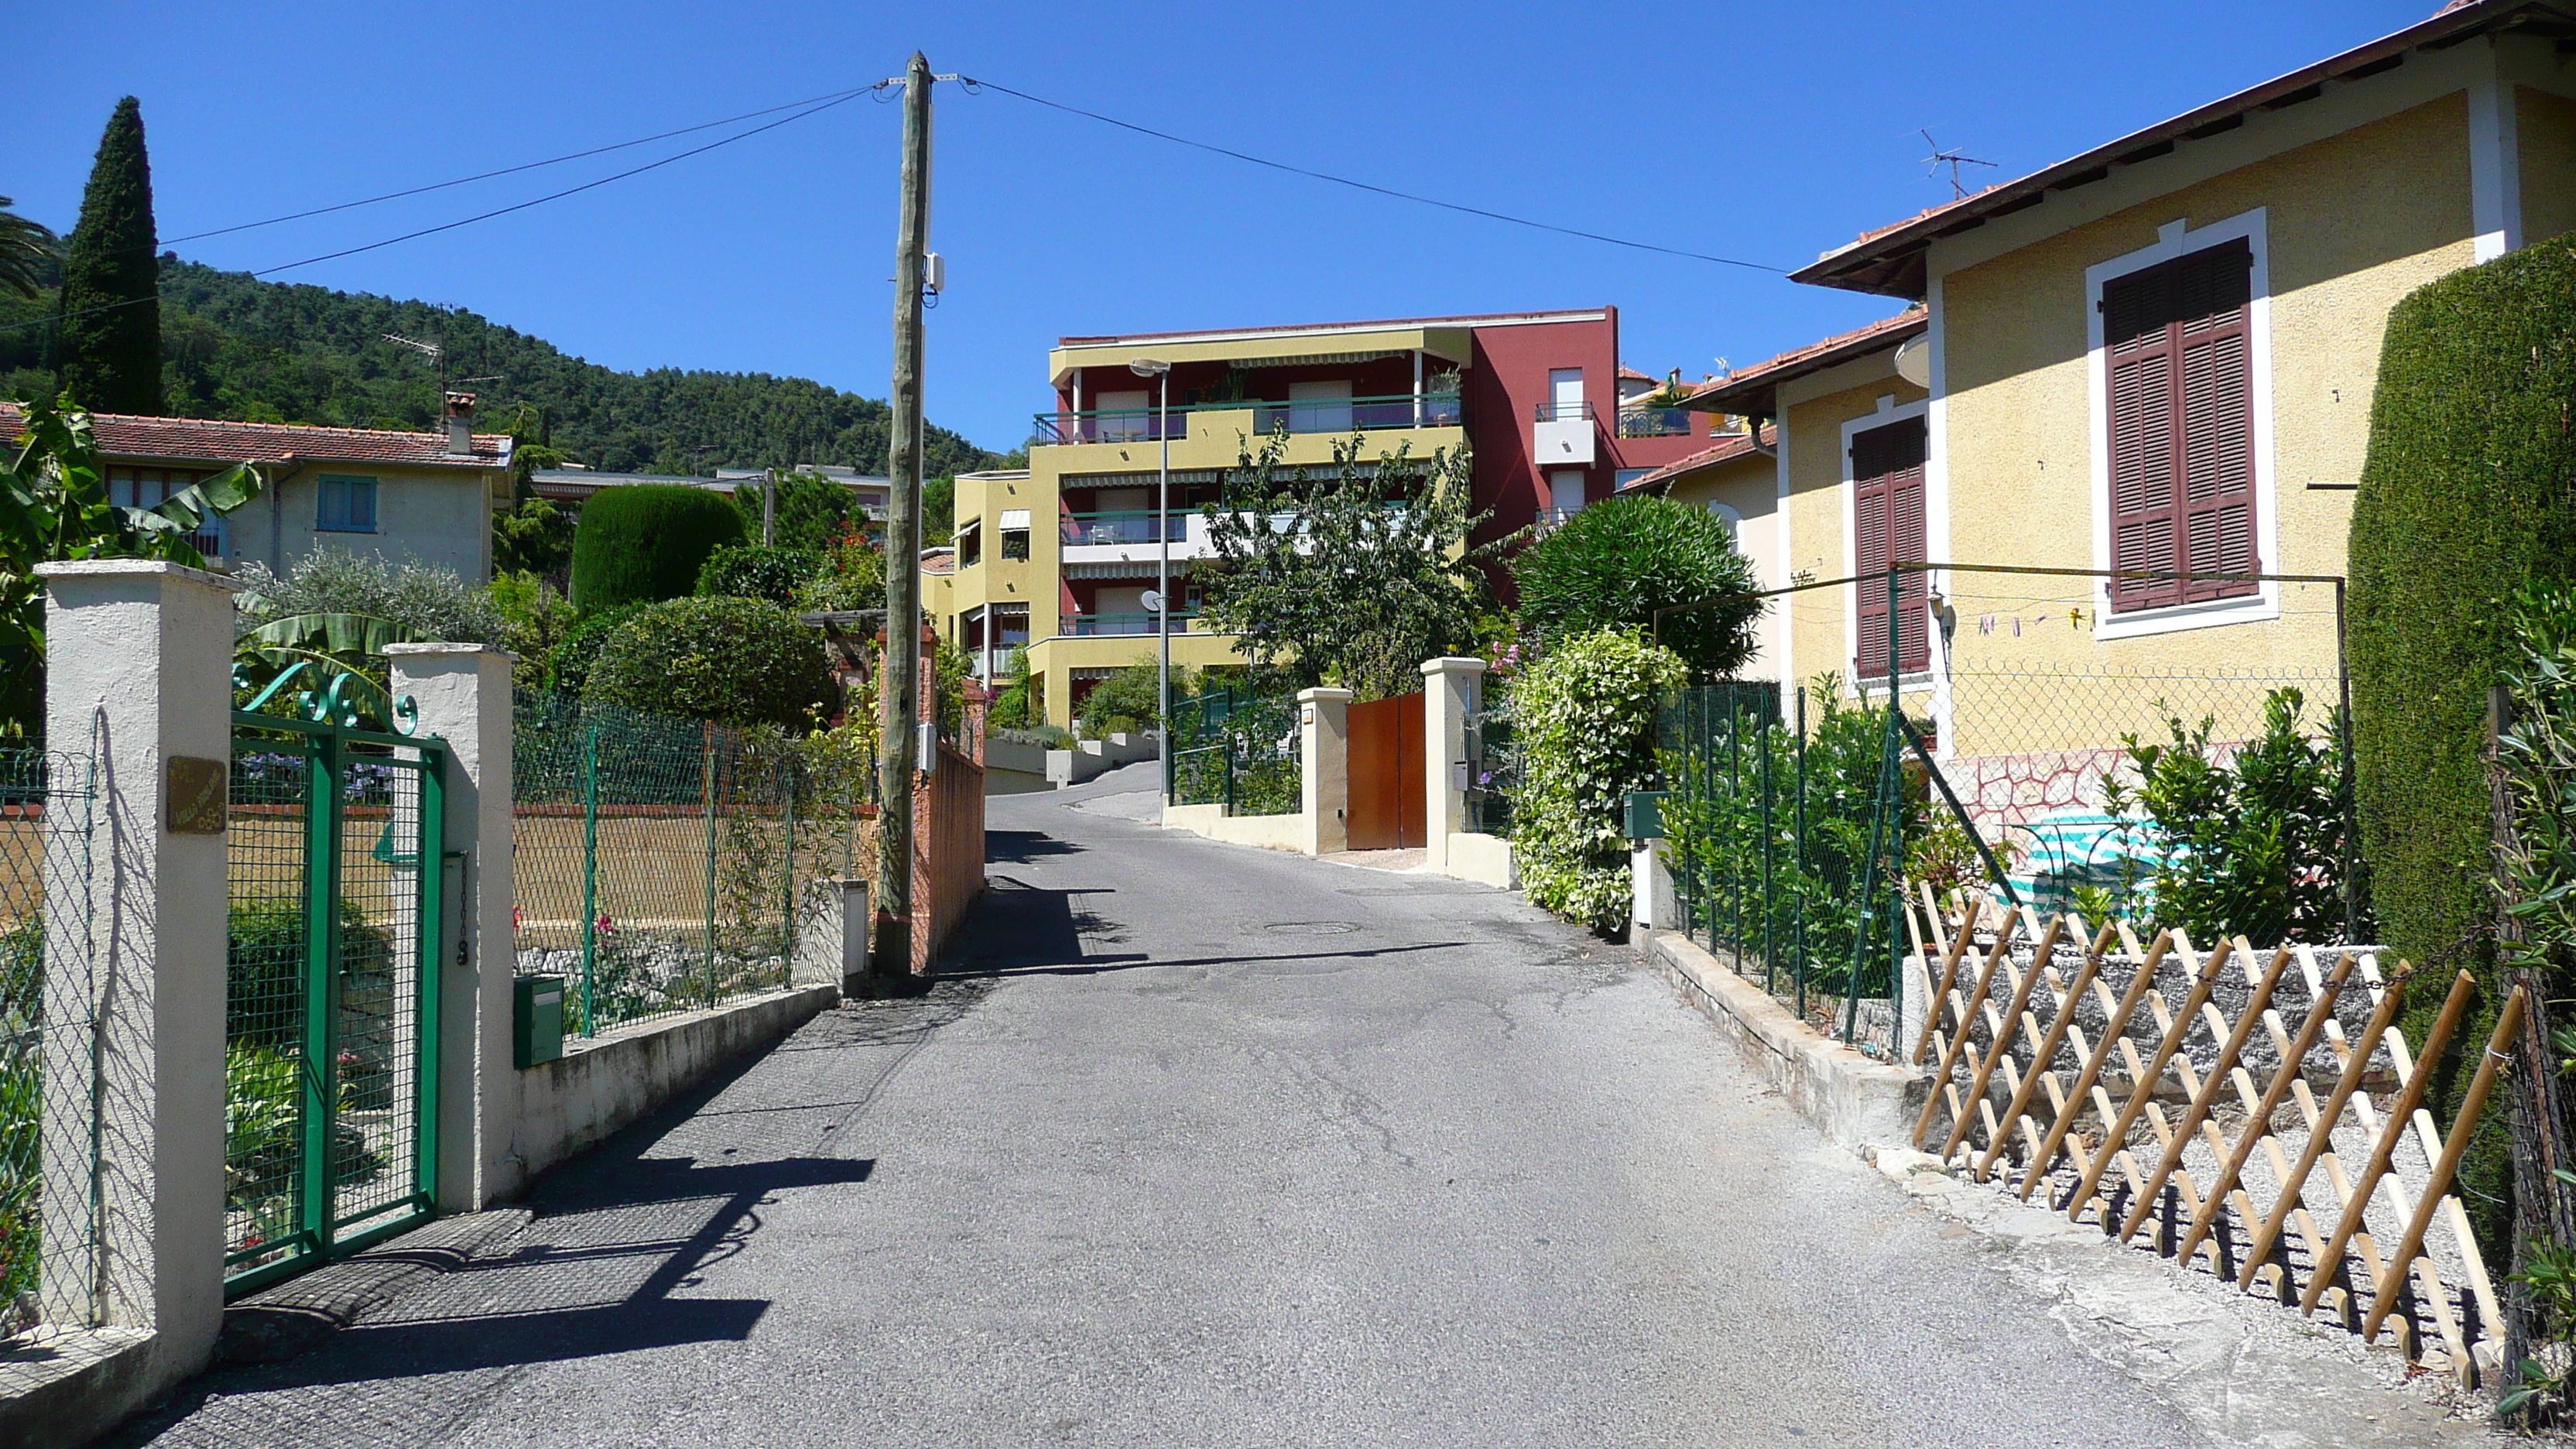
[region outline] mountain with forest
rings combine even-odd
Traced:
[[[478,431],[514,431],[583,465],[607,471],[711,474],[716,467],[824,463],[880,474],[888,464],[889,404],[798,377],[669,368],[625,373],[572,356],[546,341],[460,308],[260,279],[163,255],[159,277],[165,412],[172,416],[426,430],[439,426],[438,365],[425,355],[383,339],[389,333],[442,344],[453,378],[478,378]],[[48,349],[57,292],[49,286],[31,300],[0,292],[0,393],[14,396],[55,386]],[[996,466],[1002,458],[945,429],[929,425],[924,436],[926,477]]]

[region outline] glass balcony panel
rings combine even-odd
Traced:
[[[1109,544],[1151,544],[1159,542],[1156,525],[1158,516],[1152,511],[1103,511],[1070,514],[1063,517],[1060,530],[1061,542],[1070,545]],[[1188,513],[1175,508],[1168,516],[1164,534],[1173,542],[1183,542]]]
[[[1116,612],[1075,615],[1070,619],[1068,632],[1077,637],[1153,636],[1155,616],[1149,612]],[[1195,611],[1173,613],[1170,632],[1177,634],[1192,632],[1191,620],[1195,618]]]

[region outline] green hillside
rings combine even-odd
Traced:
[[[171,415],[425,430],[438,426],[437,369],[426,357],[381,340],[387,332],[444,343],[453,377],[499,376],[479,384],[478,431],[505,431],[522,416],[532,437],[542,416],[552,446],[579,462],[604,470],[707,474],[717,467],[816,462],[883,472],[887,463],[889,406],[799,377],[670,369],[623,373],[568,355],[549,343],[460,308],[255,279],[164,256],[161,274],[166,406]],[[9,325],[51,316],[55,295],[49,290],[30,302],[0,294],[0,393],[47,389],[46,327]],[[934,425],[926,435],[926,476],[994,466],[996,455]]]

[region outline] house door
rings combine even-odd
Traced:
[[[1423,694],[1417,693],[1350,706],[1347,715],[1348,841],[1352,850],[1415,848],[1426,844],[1427,787],[1424,772]]]

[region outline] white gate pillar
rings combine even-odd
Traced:
[[[512,1152],[520,1106],[519,1077],[512,1058],[512,979],[515,971],[512,777],[513,763],[512,653],[481,644],[427,643],[388,645],[391,692],[417,704],[416,734],[443,738],[448,747],[443,830],[446,854],[438,881],[452,907],[441,914],[443,939],[434,945],[441,968],[437,1207],[441,1212],[476,1211],[524,1187],[524,1165]]]
[[[1314,855],[1340,852],[1348,849],[1348,706],[1355,696],[1349,689],[1311,688],[1298,693],[1301,752],[1301,802],[1306,824],[1305,854]]]
[[[47,1006],[47,1042],[42,1137],[47,1160],[41,1304],[67,1326],[149,1331],[146,1367],[126,1385],[138,1405],[206,1366],[221,1328],[224,1271],[227,816],[235,584],[203,571],[147,560],[89,560],[38,565],[47,589],[47,746],[60,757],[91,756],[87,881],[57,875],[46,882]]]
[[[1424,730],[1426,866],[1434,872],[1448,873],[1450,835],[1466,830],[1466,801],[1473,762],[1468,757],[1469,722],[1477,711],[1486,661],[1470,657],[1442,657],[1425,661],[1420,668],[1425,677]]]

